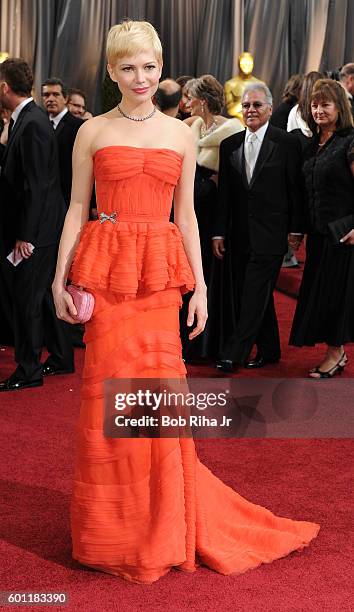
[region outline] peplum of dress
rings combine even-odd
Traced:
[[[238,574],[303,548],[318,534],[318,524],[276,517],[268,510],[247,501],[217,478],[197,458],[193,439],[187,438],[120,439],[103,437],[103,380],[110,378],[177,378],[186,376],[179,334],[179,311],[182,293],[193,289],[194,279],[184,250],[180,230],[169,221],[173,192],[181,173],[182,157],[174,150],[113,146],[108,146],[96,151],[94,163],[98,209],[104,219],[87,223],[83,229],[70,274],[72,281],[95,295],[95,310],[92,318],[86,325],[86,347],[80,415],[77,430],[77,445],[71,515],[73,557],[82,564],[140,583],[153,583],[173,567],[193,572],[200,563],[222,574]]]

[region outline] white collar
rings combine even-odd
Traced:
[[[32,101],[33,101],[33,97],[29,97],[22,101],[15,109],[12,113],[11,116],[11,120],[12,118],[15,124],[17,120],[20,113],[24,107]]]
[[[66,114],[68,112],[68,108],[66,107],[65,107],[62,112],[55,116],[49,115],[50,121],[54,123],[54,128],[56,129],[58,125],[61,120]]]
[[[251,134],[255,134],[259,142],[262,143],[266,132],[268,128],[269,122],[267,122],[263,125],[255,132],[250,131],[247,126],[246,131],[245,139],[247,142]]]

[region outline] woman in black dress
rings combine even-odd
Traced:
[[[309,228],[307,239],[306,262],[289,343],[296,346],[312,346],[318,343],[327,343],[327,351],[319,364],[308,373],[313,378],[330,378],[342,372],[347,361],[344,344],[354,341],[354,141],[354,130],[350,107],[344,90],[340,84],[329,79],[320,79],[315,84],[311,99],[312,118],[310,128],[314,135],[304,154],[305,158],[303,167],[307,196]]]
[[[224,90],[222,85],[214,76],[206,74],[187,82],[185,86],[188,93],[191,116],[184,121],[190,127],[195,137],[197,158],[194,188],[194,205],[198,224],[200,239],[204,278],[208,288],[208,298],[210,306],[209,323],[201,337],[190,342],[188,335],[190,330],[185,324],[185,317],[187,309],[188,295],[184,299],[184,307],[181,312],[181,333],[184,357],[189,362],[198,362],[217,355],[219,351],[219,341],[220,327],[219,320],[221,269],[221,262],[215,260],[212,249],[213,222],[218,201],[217,188],[217,179],[219,167],[219,150],[221,141],[231,135],[244,130],[243,124],[236,118],[228,119],[221,115],[224,105]]]

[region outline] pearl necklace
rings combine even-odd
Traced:
[[[155,105],[151,113],[144,117],[134,117],[127,114],[120,108],[119,104],[117,104],[117,108],[123,117],[130,120],[139,122],[144,121],[150,118],[154,115],[156,111],[156,108]]]

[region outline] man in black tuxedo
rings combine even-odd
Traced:
[[[68,91],[61,79],[55,77],[51,77],[42,84],[42,98],[50,120],[55,132],[58,146],[60,177],[61,188],[67,208],[69,207],[71,195],[72,179],[72,154],[75,140],[78,130],[84,122],[83,119],[73,115],[67,108],[68,96]],[[76,325],[71,325],[69,331],[73,346],[84,348],[83,338],[84,327],[78,324]],[[92,195],[90,208],[92,209],[96,207],[94,194]]]
[[[301,171],[300,145],[296,137],[268,124],[272,109],[272,97],[268,88],[260,83],[253,83],[245,89],[242,100],[242,109],[246,130],[224,140],[220,146],[219,195],[218,217],[214,229],[213,248],[215,256],[222,258],[227,248],[228,263],[231,267],[233,281],[237,287],[235,305],[236,313],[232,313],[235,321],[233,332],[224,340],[217,367],[232,373],[237,365],[255,368],[280,361],[280,343],[277,319],[274,306],[273,293],[284,255],[288,249],[288,232],[296,232],[290,239],[291,246],[297,248],[302,236],[302,192],[300,187]],[[257,347],[257,356],[252,360],[248,360],[254,343]]]
[[[0,146],[1,180],[0,184],[1,200],[0,218],[2,234],[1,255],[4,259],[11,251],[14,265],[6,262],[13,272],[10,290],[12,296],[15,345],[15,359],[18,365],[14,373],[0,384],[0,391],[7,391],[43,385],[43,374],[74,372],[73,352],[66,326],[56,316],[51,291],[51,284],[54,276],[58,244],[65,215],[65,205],[60,188],[57,149],[54,132],[46,114],[36,105],[31,97],[33,77],[29,64],[19,58],[11,58],[0,64],[0,103],[12,112],[9,128],[8,143]],[[39,362],[44,341],[50,354],[44,366]]]
[[[59,157],[60,179],[62,191],[65,201],[67,207],[69,207],[70,201],[72,181],[72,153],[76,135],[84,120],[73,115],[67,108],[68,94],[67,90],[63,82],[55,76],[46,80],[42,85],[42,94],[43,102],[48,114],[56,135],[58,145]]]

